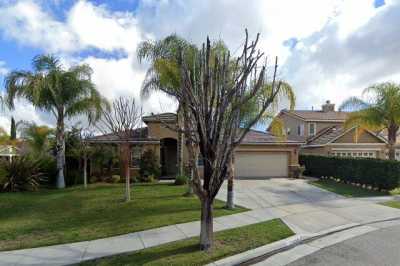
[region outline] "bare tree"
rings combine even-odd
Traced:
[[[125,200],[130,202],[130,174],[131,152],[131,144],[132,140],[137,134],[135,133],[141,124],[142,114],[142,110],[136,103],[134,98],[128,98],[120,97],[112,102],[111,107],[102,110],[102,115],[99,121],[96,125],[97,128],[105,134],[111,133],[118,139],[114,141],[119,144],[120,154],[120,164],[122,169],[122,173],[126,181],[125,184]]]
[[[200,244],[202,250],[210,250],[213,245],[213,205],[214,199],[224,181],[229,175],[231,171],[230,166],[234,150],[238,146],[249,131],[259,120],[271,105],[279,94],[281,83],[276,80],[277,64],[276,58],[270,80],[267,80],[266,72],[267,60],[264,61],[264,54],[257,49],[259,34],[253,42],[248,41],[248,34],[246,29],[246,37],[241,55],[236,58],[231,58],[229,52],[224,51],[218,52],[212,51],[209,38],[195,56],[182,52],[179,64],[180,68],[182,89],[177,97],[182,108],[183,126],[182,130],[185,138],[189,156],[189,165],[193,172],[192,184],[195,192],[201,202],[201,221]],[[258,111],[255,115],[243,122],[241,115],[243,108],[251,101],[258,105]],[[203,179],[202,181],[197,168],[196,160],[198,149],[201,153],[204,163]],[[270,89],[262,93],[257,93],[265,87],[266,82],[271,83]]]

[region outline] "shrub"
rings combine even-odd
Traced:
[[[187,183],[189,179],[187,176],[181,175],[177,175],[179,176],[176,176],[174,184],[177,185],[183,185],[187,184]]]
[[[154,150],[148,150],[144,151],[141,157],[139,164],[140,169],[139,172],[140,176],[144,178],[145,179],[149,176],[153,175],[153,179],[159,177],[160,175],[160,169],[157,157],[153,151]]]
[[[146,176],[139,176],[138,179],[139,182],[147,183],[151,183],[154,182],[155,178],[154,175],[148,175]]]
[[[400,182],[400,162],[387,160],[364,158],[345,158],[308,155],[300,155],[300,163],[305,166],[306,169],[305,174],[317,177],[333,177],[336,179],[340,179],[342,182],[353,183],[369,186],[376,188],[388,190],[398,187]]]
[[[112,175],[109,180],[110,183],[116,183],[120,182],[120,178],[121,179],[119,175]]]
[[[12,192],[23,191],[34,191],[39,189],[40,184],[45,178],[43,174],[40,170],[40,161],[26,156],[22,156],[18,157],[15,157],[11,162],[7,161],[0,161],[0,191]]]
[[[393,195],[400,195],[400,187],[398,187],[390,191],[390,194]]]
[[[99,180],[98,179],[97,177],[93,175],[93,176],[90,177],[89,180],[90,183],[95,183]]]

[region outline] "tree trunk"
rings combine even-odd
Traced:
[[[65,162],[65,146],[64,125],[64,120],[63,113],[60,111],[58,115],[57,121],[56,138],[56,150],[57,172],[57,185],[56,183],[57,188],[65,188],[65,180],[64,176]]]
[[[391,125],[388,129],[388,154],[389,160],[395,160],[395,148],[398,126],[394,125]]]
[[[123,176],[125,179],[125,201],[127,202],[131,200],[130,181],[130,157],[131,151],[129,143],[122,143],[120,146],[120,157],[122,172]]]
[[[228,179],[227,186],[227,206],[226,204],[227,209],[233,209],[235,208],[234,201],[234,192],[233,188],[234,184],[234,166],[233,157],[232,157],[229,163]]]
[[[213,245],[213,204],[212,200],[207,198],[208,199],[205,199],[201,200],[201,220],[200,241],[200,246],[201,250],[203,250],[208,251],[212,249]]]
[[[83,174],[84,188],[87,188],[87,156],[88,155],[84,154],[83,163]]]

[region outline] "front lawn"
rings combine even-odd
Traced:
[[[186,186],[175,186],[167,184],[134,184],[132,188],[132,201],[126,204],[122,201],[124,189],[124,184],[96,184],[91,186],[86,190],[81,187],[75,187],[62,190],[52,190],[28,193],[0,193],[0,250],[9,250],[89,240],[133,232],[179,223],[194,221],[200,219],[200,204],[197,197],[188,198],[182,196],[186,190]],[[215,216],[227,215],[245,211],[245,209],[240,207],[231,211],[223,208],[225,204],[219,200],[215,202]]]
[[[293,232],[279,219],[269,221],[260,223],[237,228],[223,231],[215,233],[215,246],[212,252],[209,253],[199,250],[199,238],[197,237],[165,244],[155,247],[149,248],[129,254],[119,255],[82,263],[81,265],[87,266],[96,265],[204,265],[208,263],[252,249],[292,236]]]
[[[400,209],[400,201],[389,201],[387,202],[381,203],[381,204],[389,207],[396,208]]]
[[[309,182],[312,184],[318,187],[334,193],[342,195],[346,197],[365,197],[384,196],[389,194],[385,192],[384,192],[365,189],[361,187],[354,186],[349,184],[339,183],[329,179],[319,179],[321,180]]]

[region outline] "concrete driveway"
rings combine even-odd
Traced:
[[[389,219],[400,217],[400,210],[376,204],[379,200],[374,199],[374,201],[358,198],[347,198],[324,190],[309,184],[307,180],[301,179],[274,178],[265,180],[235,180],[234,187],[234,192],[235,204],[246,207],[253,210],[248,214],[254,217],[267,214],[274,218],[280,218],[297,234],[307,235],[312,234],[317,234],[328,230]],[[217,196],[218,199],[226,201],[226,182]]]
[[[307,180],[301,179],[275,178],[263,180],[234,180],[234,195],[236,204],[251,209],[256,209],[283,206],[293,204],[307,203],[343,199],[344,197],[338,195],[321,189],[307,183]],[[226,190],[227,186],[225,182],[216,198],[226,201]]]

